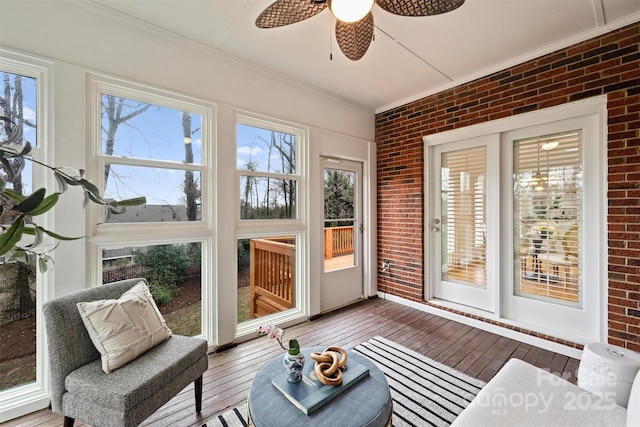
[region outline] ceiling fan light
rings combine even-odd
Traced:
[[[559,142],[555,141],[548,141],[550,142],[543,143],[541,146],[542,149],[548,151],[556,148],[559,144]]]
[[[329,0],[329,7],[331,11],[338,20],[346,23],[350,23],[358,21],[367,15],[372,8],[375,0]]]

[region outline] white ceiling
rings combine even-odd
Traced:
[[[465,4],[453,12],[431,17],[400,17],[374,6],[375,39],[362,59],[355,62],[345,58],[335,43],[332,18],[328,9],[309,19],[284,27],[272,29],[257,29],[254,24],[256,18],[273,0],[89,0],[142,22],[161,28],[310,85],[330,92],[379,112],[460,84],[631,23],[640,21],[640,0],[466,0]]]

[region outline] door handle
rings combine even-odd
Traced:
[[[439,225],[440,224],[440,220],[436,218],[436,219],[433,220],[433,224],[431,228],[431,230],[435,232],[439,232],[441,229]]]

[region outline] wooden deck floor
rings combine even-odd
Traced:
[[[374,299],[356,304],[325,315],[317,319],[286,329],[285,338],[298,338],[302,346],[321,346],[336,345],[349,349],[376,335],[382,336],[486,382],[511,358],[519,358],[552,372],[566,374],[575,384],[578,360],[487,332],[392,302],[381,299]],[[188,387],[144,422],[144,426],[189,426],[200,427],[205,420],[231,407],[241,404],[246,398],[256,371],[268,360],[283,353],[274,341],[264,337],[246,342],[228,350],[210,355],[209,368],[204,376],[203,399],[203,409],[200,415],[194,413],[193,385]],[[62,426],[62,418],[48,410],[42,410],[3,424],[7,426],[35,427]]]

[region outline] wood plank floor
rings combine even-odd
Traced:
[[[519,358],[555,373],[567,375],[572,382],[576,382],[578,360],[510,339],[431,314],[381,299],[372,299],[324,315],[318,319],[286,329],[285,338],[297,338],[303,347],[336,345],[349,349],[377,335],[382,336],[486,382],[511,358]],[[193,385],[189,386],[145,421],[143,426],[201,426],[204,421],[227,409],[238,405],[245,401],[256,371],[267,361],[282,354],[282,350],[273,341],[266,338],[259,338],[241,344],[231,349],[210,355],[208,371],[204,374],[203,407],[201,414],[194,413]],[[62,425],[62,418],[48,410],[42,410],[3,424],[14,427],[49,427]]]

